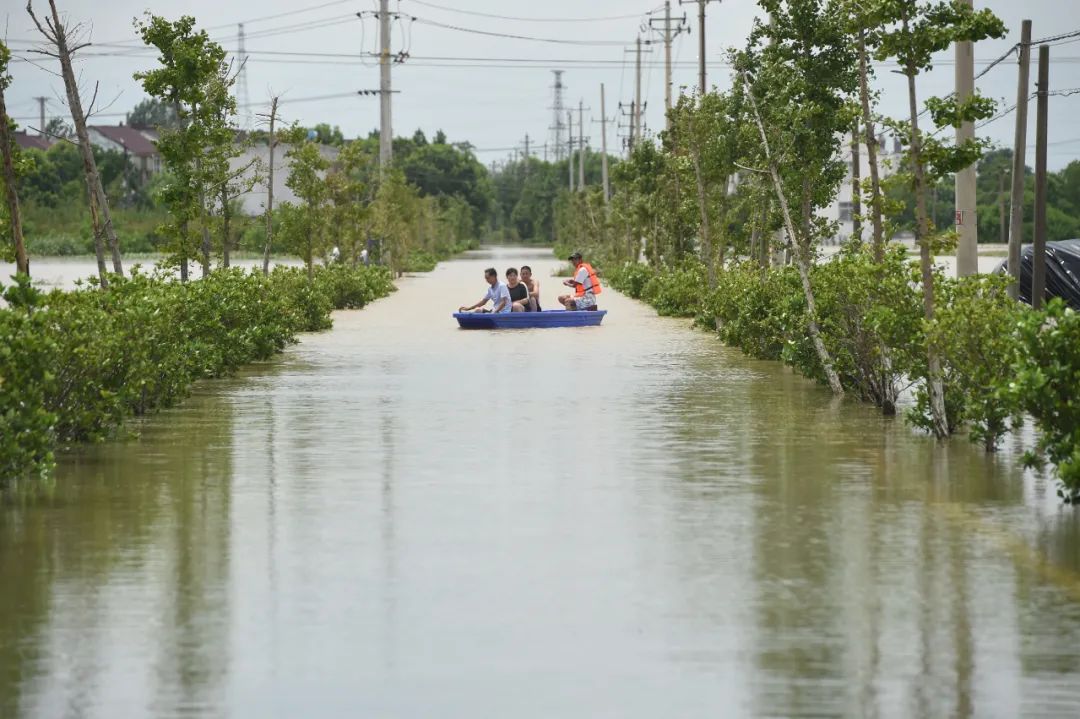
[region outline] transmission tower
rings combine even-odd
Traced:
[[[563,70],[552,70],[555,77],[553,88],[553,104],[550,108],[553,112],[553,123],[549,130],[553,132],[553,141],[555,161],[560,161],[564,156],[566,139],[564,133],[566,126],[565,119],[567,110],[564,106],[564,97],[563,93],[565,88],[562,81]]]
[[[245,48],[245,37],[244,26],[241,22],[238,26],[238,53],[239,67],[236,79],[236,97],[241,119],[241,126],[246,129],[250,127],[250,105],[246,66],[248,57]]]

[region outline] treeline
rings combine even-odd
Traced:
[[[981,140],[957,145],[939,140],[937,130],[993,116],[994,103],[978,95],[968,100],[919,97],[920,76],[929,68],[933,54],[949,49],[954,42],[1004,36],[1004,26],[993,13],[952,2],[929,3],[904,0],[868,5],[850,0],[758,0],[770,20],[757,22],[745,46],[731,52],[732,90],[680,97],[658,142],[640,141],[613,172],[614,195],[607,204],[596,185],[563,201],[567,221],[555,226],[562,249],[578,247],[604,267],[611,284],[656,306],[660,313],[692,317],[753,356],[782,360],[841,395],[852,395],[892,414],[903,391],[912,389],[916,400],[908,418],[941,440],[965,430],[991,451],[1021,415],[1035,418],[1040,445],[1028,462],[1051,459],[1070,499],[1080,490],[1080,422],[1072,396],[1079,367],[1080,316],[1055,300],[1045,312],[1035,312],[1010,299],[1005,278],[980,276],[951,279],[933,261],[956,244],[951,209],[947,223],[936,224],[931,214],[932,192],[957,171],[977,161],[1000,162]],[[894,63],[908,80],[910,113],[901,118],[883,117],[877,107],[871,60]],[[838,235],[837,222],[822,217],[844,183],[854,183],[856,233],[838,258],[822,259],[820,245]],[[865,139],[870,176],[853,179],[841,154],[850,132]],[[886,178],[876,138],[883,127],[903,140],[903,165]],[[920,258],[914,262],[888,239],[905,226],[913,230]],[[1061,192],[1062,214],[1073,212]],[[988,170],[983,181],[998,182]]]
[[[273,101],[274,131],[240,132],[232,95],[236,69],[227,62],[225,51],[187,16],[174,21],[149,14],[136,24],[142,41],[160,52],[156,66],[134,74],[149,96],[127,116],[130,126],[156,129],[163,170],[145,183],[122,152],[100,150],[89,142],[85,115],[75,102],[70,125],[55,117],[48,129],[58,141],[46,151],[19,149],[9,131],[0,142],[10,170],[0,177],[6,200],[0,213],[6,255],[95,253],[100,284],[107,285],[109,274],[123,274],[123,254],[157,251],[187,280],[189,263],[199,264],[205,277],[214,260],[227,267],[235,251],[295,254],[311,263],[331,255],[355,262],[365,248],[371,259],[400,270],[429,268],[435,260],[476,244],[488,225],[495,201],[490,176],[465,143],[452,145],[440,131],[430,143],[420,130],[410,138],[395,138],[395,165],[379,171],[377,134],[347,142],[339,129],[323,123],[312,128],[282,124]],[[244,216],[240,199],[254,188],[263,191],[274,171],[288,174],[286,183],[300,200],[275,207],[269,197],[262,217]],[[67,25],[47,16],[39,28],[58,56],[70,59]],[[10,54],[4,46],[0,51],[0,95],[11,81],[6,69]],[[4,129],[15,129],[3,111]],[[72,80],[68,99],[79,88]]]

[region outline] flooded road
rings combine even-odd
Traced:
[[[601,328],[483,332],[459,331],[448,314],[484,294],[483,267],[532,264],[550,308],[560,289],[548,254],[499,249],[441,265],[434,273],[403,280],[400,292],[361,311],[338,313],[334,331],[308,337],[281,358],[229,380],[204,383],[184,405],[138,425],[139,439],[86,447],[62,455],[54,486],[8,497],[0,510],[0,717],[329,717],[1076,716],[1080,711],[1080,529],[1075,510],[1058,506],[1051,481],[1022,474],[1015,447],[989,458],[960,440],[944,448],[858,404],[842,402],[776,364],[749,360],[709,336],[608,291],[600,299],[609,312]]]

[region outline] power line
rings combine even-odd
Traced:
[[[547,38],[496,32],[464,27],[412,16],[413,21],[422,24],[449,30],[492,37],[557,44],[591,46],[621,46],[625,44],[619,41],[589,40],[574,40],[558,38]]]
[[[651,9],[645,13],[600,17],[556,18],[528,17],[508,16],[453,8],[421,0],[411,0],[417,4],[432,8],[466,15],[504,20],[527,22],[550,23],[569,23],[592,22],[601,22],[640,18],[642,15],[649,14],[656,11]]]

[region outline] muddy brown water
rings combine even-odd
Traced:
[[[775,363],[751,361],[707,335],[609,291],[601,297],[609,313],[601,328],[483,332],[458,331],[449,311],[483,295],[482,268],[532,263],[549,307],[560,290],[549,254],[496,248],[441,265],[432,273],[402,280],[400,292],[361,311],[338,313],[334,331],[305,337],[282,357],[223,381],[203,383],[185,404],[136,425],[139,438],[64,451],[52,485],[9,493],[0,507],[0,717],[325,717],[1076,716],[1080,711],[1080,528],[1075,511],[1056,502],[1052,480],[1021,471],[1014,439],[994,458],[959,440],[944,447],[853,402],[841,402]]]

